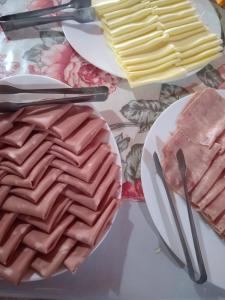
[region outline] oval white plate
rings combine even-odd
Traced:
[[[157,176],[152,156],[155,150],[162,159],[161,151],[162,146],[170,135],[176,128],[176,119],[178,115],[190,99],[192,95],[189,95],[176,102],[163,112],[152,126],[148,134],[144,145],[141,166],[141,177],[147,206],[154,223],[162,237],[174,253],[185,263],[185,260],[170,208],[162,183],[158,176]],[[208,281],[220,287],[225,289],[225,269],[223,263],[225,260],[225,242],[220,239],[207,223],[205,223],[198,213],[194,212],[194,216],[203,256],[206,266],[208,277]],[[195,265],[195,269],[198,270],[196,262],[189,224],[186,205],[184,200],[179,196],[175,194],[175,201],[183,227],[184,228],[188,243],[190,246]],[[225,97],[225,90],[219,90],[220,94]]]
[[[34,88],[69,88],[69,86],[57,80],[48,77],[36,75],[18,75],[10,77],[0,80],[0,84],[5,84],[12,85],[16,87],[27,88],[31,89]],[[15,96],[15,95],[0,95],[0,101],[3,100],[5,101],[6,99],[19,101],[21,99],[36,99],[36,100],[40,99],[44,99],[45,96],[49,97],[49,95],[45,95],[41,94],[37,95],[19,94]],[[106,125],[106,129],[110,132],[108,142],[111,147],[113,152],[116,153],[117,157],[116,164],[122,169],[120,154],[116,142],[110,129],[108,125]],[[23,281],[32,281],[42,280],[46,279],[42,277],[36,273],[32,273],[28,278]],[[102,239],[95,248],[92,252],[96,250],[106,237],[110,229],[105,233]],[[95,109],[95,113],[100,116],[100,113],[96,110],[94,105],[87,103],[82,104],[83,105],[88,105]],[[58,272],[53,275],[55,276],[61,274],[68,270],[64,268]],[[121,187],[122,187],[122,173],[120,173],[120,177],[119,179]],[[118,192],[118,197],[122,196],[121,195],[122,188]],[[115,216],[113,220],[115,220]]]
[[[74,21],[67,21],[63,23],[63,30],[67,39],[71,45],[81,56],[94,65],[103,70],[111,74],[122,78],[126,78],[126,76],[120,67],[116,62],[114,55],[112,51],[107,44],[102,33],[100,26],[100,22],[97,21],[92,23],[86,24],[79,24]],[[196,8],[199,15],[204,24],[208,26],[211,32],[217,34],[220,38],[221,34],[221,27],[219,19],[217,13],[212,5],[209,0],[190,0]],[[199,69],[195,71],[189,73],[184,77],[187,77],[197,72]]]

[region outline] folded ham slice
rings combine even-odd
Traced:
[[[34,203],[37,203],[45,193],[52,185],[56,180],[61,173],[62,175],[62,171],[58,169],[54,168],[49,168],[46,174],[38,184],[35,189],[17,188],[11,189],[11,194],[13,194],[23,198],[30,201]],[[1,200],[1,195],[0,198]]]
[[[0,156],[1,156],[14,162],[15,162],[20,165],[25,161],[28,157],[43,141],[46,138],[47,134],[45,133],[40,133],[40,132],[31,136],[25,144],[20,148],[11,147],[7,147],[0,149]]]
[[[58,120],[71,108],[73,104],[66,104],[64,105],[58,105],[52,106],[54,105],[48,105],[37,107],[27,107],[18,119],[19,121],[31,124],[36,126],[42,129],[47,129],[53,125]]]
[[[8,175],[4,176],[1,180],[1,184],[5,185],[14,186],[31,189],[35,189],[38,184],[47,170],[54,158],[52,155],[48,155],[38,162],[38,163],[33,169],[30,173],[28,177],[24,179],[19,176],[15,175]]]
[[[45,141],[27,158],[23,164],[18,166],[17,164],[10,161],[4,161],[1,163],[1,167],[4,166],[10,169],[12,173],[13,174],[26,178],[29,173],[34,167],[39,160],[44,156],[52,145],[53,144],[49,141]]]
[[[69,227],[66,233],[67,236],[78,241],[86,244],[90,246],[94,246],[99,234],[103,227],[108,221],[111,215],[113,215],[118,204],[116,199],[113,199],[109,204],[97,221],[94,226],[89,226],[83,222],[77,221]]]
[[[62,140],[64,140],[74,131],[86,120],[88,119],[93,112],[93,109],[87,106],[73,106],[67,113],[63,115],[61,119],[59,120],[51,127],[50,132],[53,132],[56,136]]]
[[[0,245],[1,245],[5,238],[9,230],[16,219],[17,215],[13,213],[3,212],[1,213],[0,224]]]
[[[97,118],[93,118],[95,119],[90,119],[85,123],[87,124],[83,125],[74,132],[63,142],[62,140],[52,137],[50,140],[62,147],[69,150],[69,151],[73,152],[78,155],[86,148],[88,144],[90,144],[95,137],[105,125],[105,121],[103,119]]]
[[[32,263],[31,267],[38,272],[41,276],[45,277],[49,277],[57,271],[62,264],[72,248],[76,245],[76,241],[69,238],[62,237],[60,241],[53,251],[46,255],[41,255],[41,254],[36,257]]]
[[[10,190],[10,187],[5,185],[0,185],[0,208],[6,198]]]
[[[25,247],[21,247],[17,252],[12,261],[6,266],[4,266],[0,264],[0,277],[1,277],[15,284],[18,284],[27,272],[31,263],[34,258],[35,254],[35,251],[29,248]]]
[[[0,142],[16,147],[22,147],[33,130],[34,129],[34,125],[18,124],[17,126],[13,128],[2,136],[0,138]]]
[[[99,147],[93,155],[87,160],[85,164],[81,167],[80,168],[70,164],[62,160],[56,159],[52,162],[52,166],[59,169],[64,171],[65,172],[86,182],[89,182],[93,176],[104,160],[107,155],[108,155],[110,151],[110,147],[105,144],[103,144],[99,146]]]
[[[206,208],[201,212],[204,217],[208,220],[210,221],[208,222],[213,222],[222,215],[225,211],[224,201],[225,197],[225,190],[223,190]]]
[[[41,231],[35,230],[36,229],[30,231],[24,238],[23,243],[24,243],[31,248],[37,250],[37,251],[42,253],[47,254],[52,251],[55,247],[68,226],[72,223],[75,218],[74,216],[70,215],[69,215],[63,219],[53,231],[49,234],[46,233]]]
[[[99,216],[108,205],[112,198],[115,198],[120,185],[118,182],[114,182],[114,183],[107,192],[104,199],[101,202],[97,211],[94,211],[88,208],[81,205],[73,204],[69,207],[69,212],[77,217],[82,221],[90,226],[92,226],[96,221]]]
[[[182,184],[179,170],[178,165],[176,158],[176,154],[179,149],[183,150],[186,162],[187,168],[187,186],[189,191],[198,183],[204,174],[207,170],[213,160],[220,149],[219,144],[214,143],[210,150],[207,146],[199,144],[193,143],[181,130],[177,130],[170,138],[168,142],[164,145],[163,150],[164,157],[163,164],[163,168],[166,179],[170,186],[177,192],[183,194]]]
[[[43,220],[47,219],[48,216],[58,197],[59,197],[58,201],[62,200],[61,194],[64,188],[65,188],[65,184],[60,183],[56,183],[46,192],[42,199],[38,204],[34,204],[29,201],[26,200],[18,197],[14,195],[10,195],[5,201],[2,206],[4,210],[21,214],[37,217]]]
[[[120,169],[118,166],[113,164],[110,168],[107,174],[103,179],[101,183],[98,187],[94,195],[92,196],[88,196],[84,194],[80,193],[80,191],[75,188],[71,186],[67,186],[63,192],[65,196],[78,203],[79,203],[84,206],[93,210],[97,210],[98,207],[104,197],[110,188],[113,183],[114,180],[118,177],[118,173]]]
[[[24,237],[31,228],[31,225],[27,224],[19,223],[20,222],[15,222],[11,228],[7,235],[7,238],[3,245],[0,246],[0,263],[6,265],[8,262],[9,258],[13,258],[14,255],[19,245],[23,239]]]
[[[195,97],[195,101],[193,101],[189,104],[177,120],[177,124],[178,128],[194,142],[202,145],[206,145],[211,147],[215,141],[225,129],[225,120],[224,116],[225,112],[225,99],[218,93],[213,89],[208,88],[201,93]]]
[[[99,133],[98,133],[93,141],[78,155],[58,145],[52,145],[50,153],[52,154],[56,157],[65,161],[72,164],[79,166],[83,165],[84,162],[94,153],[101,143],[105,143],[107,141],[109,134],[109,133],[106,129],[101,129]]]
[[[13,123],[16,119],[22,112],[23,111],[22,109],[12,114],[4,114],[0,115],[0,135],[2,135],[7,132],[13,127]]]

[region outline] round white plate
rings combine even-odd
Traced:
[[[20,88],[25,88],[29,89],[36,88],[69,88],[69,86],[57,80],[48,77],[36,75],[18,75],[10,77],[0,80],[0,84],[6,84],[14,86]],[[13,100],[19,101],[21,99],[37,99],[35,100],[47,98],[45,97],[50,95],[45,95],[41,94],[37,95],[33,95],[31,96],[27,94],[9,95],[0,95],[0,101],[3,100],[5,101],[7,99],[12,101]],[[111,147],[112,151],[117,155],[116,164],[122,169],[120,154],[116,142],[110,129],[107,123],[105,127],[110,133],[108,142]],[[43,280],[46,279],[42,277],[36,273],[32,273],[28,278],[23,281],[32,281]],[[100,116],[100,113],[95,109],[95,105],[89,103],[79,104],[80,105],[89,105],[95,110],[95,114]],[[101,240],[92,252],[96,250],[106,237],[110,229],[110,227]],[[68,269],[63,268],[63,269],[53,275],[55,276],[61,274]],[[121,188],[122,186],[122,173],[120,173],[119,178]],[[118,192],[118,197],[121,197],[122,187]],[[115,220],[115,214],[113,221]]]
[[[147,206],[154,223],[162,237],[174,253],[185,263],[184,255],[181,246],[176,228],[168,201],[161,181],[156,173],[152,155],[156,151],[161,159],[162,157],[161,151],[163,145],[167,140],[171,132],[175,131],[176,125],[176,120],[178,115],[191,98],[191,94],[176,102],[163,112],[152,126],[148,134],[144,145],[141,166],[141,177]],[[203,256],[206,266],[208,277],[208,281],[220,287],[225,289],[225,269],[223,263],[225,260],[225,242],[221,240],[208,224],[206,224],[198,213],[194,212],[194,216]],[[190,246],[195,265],[195,269],[198,270],[195,255],[188,218],[186,205],[184,200],[179,196],[175,194],[175,201],[183,227],[184,228],[188,243]],[[225,90],[219,90],[220,94],[225,97]]]
[[[126,78],[126,76],[120,67],[116,62],[113,52],[107,44],[101,30],[100,23],[99,21],[87,24],[79,24],[74,21],[67,21],[63,23],[63,30],[67,39],[71,45],[81,56],[94,65],[103,70],[111,74],[122,78]],[[216,12],[209,0],[190,0],[196,8],[199,15],[204,24],[208,26],[211,32],[216,33],[220,38],[221,34],[221,26],[220,21]],[[199,69],[194,72],[193,71],[184,76],[187,77],[198,71]]]

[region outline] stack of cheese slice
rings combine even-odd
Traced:
[[[126,74],[131,87],[174,79],[183,76],[189,72],[202,66],[219,57],[223,48],[221,45],[222,41],[215,34],[211,33],[200,19],[190,1],[186,0],[118,0],[99,3],[94,5],[100,18],[105,36],[109,45],[112,49],[118,63],[122,68]]]

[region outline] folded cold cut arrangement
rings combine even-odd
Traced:
[[[187,186],[191,196],[191,200],[192,204],[200,214],[222,238],[225,238],[225,116],[225,99],[212,89],[206,89],[195,94],[188,103],[178,117],[176,130],[173,133],[163,148],[163,168],[167,181],[172,189],[179,194],[183,195],[183,190],[182,183],[176,159],[176,153],[181,147],[185,156],[187,167]]]
[[[116,163],[116,155],[112,151],[108,143],[109,133],[105,126],[105,121],[94,114],[92,108],[85,106],[75,106],[71,104],[59,106],[44,106],[33,108],[26,108],[15,113],[0,116],[0,277],[17,284],[25,277],[30,269],[45,277],[49,277],[63,267],[73,272],[88,256],[107,230],[119,205],[118,194],[120,186],[119,177],[119,167]]]

